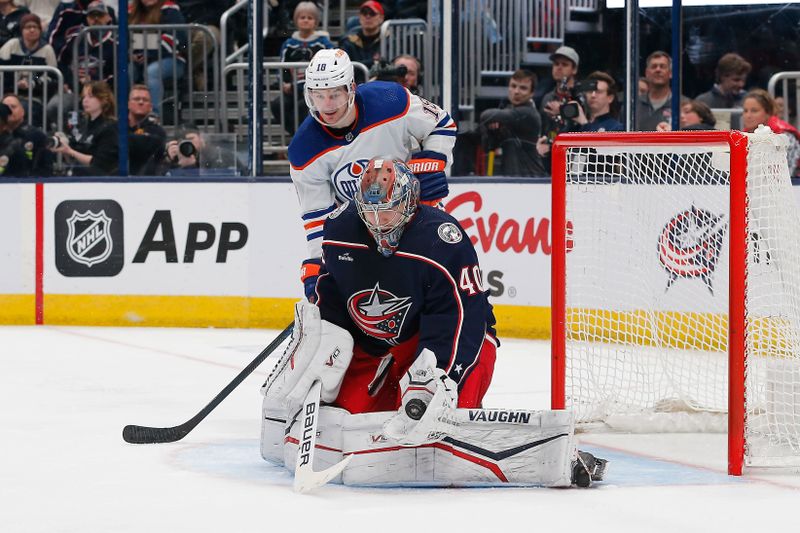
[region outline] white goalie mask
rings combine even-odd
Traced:
[[[358,214],[377,243],[378,251],[387,258],[396,250],[405,227],[417,211],[419,196],[419,181],[403,161],[380,157],[371,159],[362,174],[359,187],[354,197]]]
[[[323,125],[335,127],[344,127],[350,123],[341,124],[342,120],[350,115],[354,106],[355,92],[354,69],[348,54],[342,49],[324,49],[319,51],[314,55],[306,69],[305,76],[304,96],[306,104],[312,116]]]

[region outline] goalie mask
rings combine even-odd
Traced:
[[[378,251],[387,258],[396,250],[406,225],[416,212],[419,198],[419,181],[404,162],[387,158],[372,158],[361,176],[359,188],[354,198],[359,215],[377,243]]]
[[[314,55],[306,69],[305,74],[304,96],[306,104],[312,116],[323,125],[336,128],[346,127],[352,123],[354,116],[355,83],[353,66],[347,53],[340,49],[325,49],[319,51]]]

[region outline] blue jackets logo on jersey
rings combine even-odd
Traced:
[[[368,159],[357,159],[359,160],[349,162],[335,171],[332,177],[333,185],[340,200],[352,200],[358,188],[360,176],[369,161]]]
[[[348,312],[356,325],[365,333],[370,336],[384,341],[392,345],[396,345],[405,319],[412,304],[410,297],[399,297],[387,291],[382,290],[377,283],[374,288],[357,292],[350,297],[347,303]]]

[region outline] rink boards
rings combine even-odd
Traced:
[[[295,191],[289,180],[249,182],[200,182],[0,183],[0,217],[4,230],[0,234],[0,324],[53,324],[251,327],[282,328],[291,318],[292,303],[302,294],[298,267],[307,254]],[[445,208],[459,221],[479,252],[485,288],[490,291],[501,335],[540,338],[549,337],[550,184],[528,181],[493,182],[486,180],[453,184]]]

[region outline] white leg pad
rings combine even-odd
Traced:
[[[344,419],[351,416],[345,409],[327,406],[320,406],[316,442],[312,467],[314,471],[319,472],[338,463],[343,459],[342,444],[342,427]],[[295,468],[298,446],[301,437],[302,421],[299,416],[296,418],[290,417],[288,422],[289,426],[282,440],[283,444],[283,463],[286,468],[293,472]],[[331,483],[342,483],[340,475],[332,479]]]
[[[408,485],[453,486],[506,485],[571,486],[572,461],[576,458],[573,414],[567,411],[537,411],[490,409],[456,409],[447,424],[446,430],[447,436],[442,441],[417,447],[400,447],[382,434],[383,423],[396,412],[369,413],[344,417],[343,436],[343,448],[345,455],[352,454],[353,458],[342,474],[342,482],[347,485]]]
[[[265,396],[262,403],[261,446],[261,454],[264,459],[274,464],[282,466],[284,463],[284,442],[286,431],[288,414],[286,408],[279,402]]]

